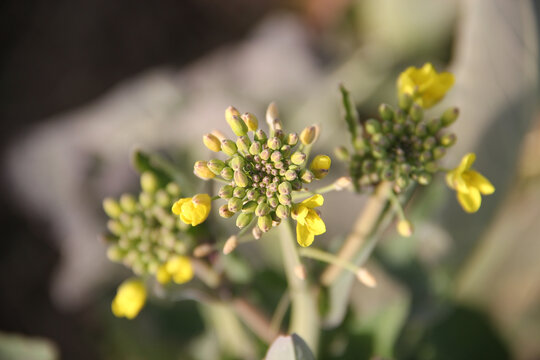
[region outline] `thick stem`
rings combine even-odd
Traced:
[[[291,300],[291,320],[289,328],[289,333],[296,333],[303,338],[313,351],[316,352],[318,347],[319,329],[319,318],[316,304],[315,297],[310,291],[307,282],[296,276],[296,269],[301,265],[297,251],[295,238],[289,221],[285,221],[279,226],[280,232],[280,240],[283,256],[283,263],[288,283]]]
[[[383,182],[377,187],[375,192],[370,198],[363,211],[356,221],[352,231],[348,236],[337,255],[343,261],[349,262],[355,257],[366,241],[368,237],[373,231],[379,219],[385,208],[391,188],[391,183],[387,182]],[[325,286],[329,286],[340,274],[343,268],[337,265],[329,265],[325,270],[321,276],[321,283]]]
[[[269,319],[252,304],[242,298],[237,298],[232,301],[233,307],[240,318],[259,338],[269,344],[273,342],[279,333],[271,324]]]

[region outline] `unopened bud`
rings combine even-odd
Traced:
[[[430,133],[432,134],[436,134],[440,129],[442,125],[441,120],[438,118],[433,118],[427,121],[427,128]]]
[[[277,105],[273,102],[269,104],[269,105],[266,112],[266,121],[270,129],[276,130],[281,129],[281,124],[279,120],[279,113]]]
[[[287,170],[285,174],[285,179],[289,181],[292,181],[296,179],[297,178],[297,174],[296,171],[292,170]]]
[[[313,126],[306,127],[301,133],[299,137],[302,144],[307,145],[311,145],[316,139],[318,130],[316,126],[312,125]]]
[[[211,134],[207,134],[203,136],[203,142],[206,147],[210,150],[214,152],[218,152],[221,151],[221,141],[215,135]]]
[[[194,165],[194,174],[200,178],[204,180],[206,180],[211,179],[215,177],[215,174],[208,168],[207,163],[206,161],[197,161]]]
[[[290,209],[288,206],[282,205],[278,205],[278,206],[275,211],[277,216],[282,219],[285,219],[289,217],[290,213]]]
[[[340,177],[334,182],[334,186],[335,190],[340,191],[346,189],[350,187],[352,183],[352,181],[350,177]]]
[[[350,160],[350,157],[349,152],[346,147],[342,146],[340,146],[335,149],[334,153],[338,159],[344,162],[346,162]]]
[[[241,117],[242,119],[245,123],[249,131],[256,131],[258,128],[258,120],[255,115],[254,115],[250,113],[246,112],[247,113],[243,113]]]
[[[367,270],[363,268],[361,268],[357,271],[356,275],[358,280],[363,284],[368,287],[373,288],[377,286],[377,282],[374,276]]]
[[[419,174],[417,180],[419,184],[423,185],[427,185],[431,182],[432,176],[431,174],[423,172],[424,173]]]
[[[234,198],[229,199],[227,204],[228,210],[234,213],[240,211],[243,205],[242,200],[238,198]]]
[[[225,204],[221,206],[218,211],[220,216],[224,218],[229,218],[233,216],[235,214],[229,210],[228,205],[229,204]]]
[[[379,113],[382,119],[388,121],[392,121],[394,117],[394,112],[390,106],[386,104],[381,104],[379,107]]]
[[[249,180],[247,176],[244,172],[240,171],[234,171],[234,180],[237,186],[243,187],[247,187],[249,184]]]
[[[267,140],[267,145],[270,149],[274,150],[278,150],[281,146],[281,142],[279,138],[277,137],[272,137]]]
[[[278,201],[277,197],[273,196],[268,198],[268,203],[271,208],[276,209],[279,204],[279,199]]]
[[[240,117],[240,113],[234,107],[230,107],[226,109],[225,115],[227,123],[228,123],[235,135],[240,136],[246,135],[248,130],[247,126],[244,121]]]
[[[238,156],[235,157],[230,160],[229,165],[234,171],[236,171],[240,170],[244,167],[245,163],[244,159],[242,157]]]
[[[300,178],[302,181],[303,182],[308,184],[312,182],[314,178],[314,174],[309,170],[308,169],[304,169],[300,174]]]
[[[415,105],[414,103],[410,109],[409,114],[409,115],[414,122],[416,123],[420,122],[423,118],[423,109],[420,105],[415,103]]]
[[[231,156],[232,156],[237,153],[237,147],[235,143],[232,140],[226,139],[222,141],[221,146],[222,150],[226,155]]]
[[[264,216],[270,213],[271,210],[269,205],[265,202],[261,202],[256,208],[255,213],[257,216]]]
[[[455,144],[455,143],[457,139],[456,135],[452,133],[448,134],[445,134],[441,137],[440,142],[444,147],[449,147]]]
[[[122,210],[120,206],[117,201],[112,198],[105,198],[103,201],[103,208],[106,214],[111,218],[115,219],[119,217],[122,212]]]
[[[291,205],[291,196],[286,194],[279,194],[277,197],[280,204],[285,205]]]
[[[269,150],[268,149],[264,149],[264,151],[263,149],[259,155],[261,159],[266,161],[267,160],[270,158],[270,154],[271,154]]]
[[[444,147],[438,146],[433,149],[433,156],[434,160],[438,160],[442,158],[443,158],[446,153],[446,149]]]
[[[264,215],[266,216],[262,216],[258,217],[258,226],[262,232],[267,232],[271,229],[272,225],[272,220],[270,215]]]
[[[231,168],[226,166],[227,167],[224,167],[220,174],[222,178],[226,180],[230,180],[233,178],[234,172]]]
[[[256,189],[251,189],[247,191],[246,195],[248,199],[249,200],[257,200],[259,198],[260,194],[258,190]]]
[[[445,111],[441,117],[441,122],[443,127],[445,127],[449,126],[455,122],[459,115],[459,109],[455,107],[454,108],[450,108]]]
[[[250,147],[249,149],[249,153],[252,155],[258,155],[261,151],[261,146],[259,142],[253,142]]]
[[[265,132],[261,129],[258,129],[255,133],[255,139],[263,142],[267,140],[267,136]]]
[[[378,120],[374,119],[369,119],[365,122],[365,126],[366,132],[373,135],[374,134],[380,133],[382,131],[381,124]]]
[[[245,203],[242,208],[242,212],[245,213],[253,213],[256,209],[258,205],[257,202],[252,200]]]
[[[404,237],[409,237],[412,235],[413,231],[413,227],[412,225],[409,221],[405,220],[400,220],[397,224],[397,230],[400,235]]]
[[[262,231],[261,230],[258,226],[254,226],[254,228],[252,230],[252,234],[255,239],[258,240],[260,239],[262,235]]]
[[[212,253],[214,251],[214,247],[211,245],[207,243],[205,244],[203,244],[199,245],[193,249],[193,253],[194,257],[199,258],[205,257]]]
[[[306,158],[306,155],[303,153],[299,151],[294,152],[291,157],[291,162],[296,165],[302,165],[304,162]]]
[[[236,222],[236,226],[241,229],[249,225],[251,222],[253,218],[253,213],[241,213],[237,218]]]
[[[233,191],[233,196],[238,198],[243,199],[245,197],[246,193],[246,189],[241,187],[235,187]]]
[[[234,236],[229,237],[225,243],[223,249],[223,254],[226,255],[230,254],[231,252],[235,250],[235,249],[238,245],[238,240],[237,236],[233,235]]]
[[[107,227],[110,232],[115,235],[120,236],[125,230],[123,226],[120,222],[113,220],[109,220],[107,223]]]
[[[328,173],[331,165],[331,158],[325,155],[317,155],[312,161],[310,165],[310,169],[316,179],[321,179],[325,177]]]
[[[409,94],[405,93],[401,93],[398,97],[398,102],[400,109],[401,109],[406,112],[407,111],[408,111],[412,104],[413,100],[412,96]]]
[[[219,175],[224,168],[225,167],[225,163],[221,160],[217,159],[212,159],[207,162],[207,166],[215,175]]]
[[[145,192],[141,192],[139,195],[139,202],[143,208],[148,209],[153,203],[153,196],[150,194]]]
[[[150,193],[154,193],[156,190],[158,186],[158,180],[155,174],[149,171],[146,171],[141,175],[140,180],[141,187],[143,191]]]
[[[284,182],[283,182],[278,185],[278,189],[279,193],[284,194],[290,194],[292,190],[292,187],[290,183],[286,181]]]
[[[295,146],[297,144],[298,140],[299,139],[297,134],[295,133],[292,133],[288,134],[286,141],[289,146]]]
[[[128,194],[123,194],[120,198],[119,204],[123,211],[124,211],[130,214],[134,213],[135,212],[137,207],[137,203],[135,199],[132,195]]]
[[[415,130],[415,135],[421,138],[425,137],[428,133],[428,130],[426,124],[423,122],[421,122],[417,124]]]
[[[248,154],[249,152],[249,148],[251,144],[251,142],[247,136],[241,136],[237,139],[236,143],[238,151],[245,153],[243,154]]]

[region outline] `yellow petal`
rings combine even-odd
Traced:
[[[468,192],[457,192],[457,198],[463,209],[467,212],[472,213],[477,212],[481,205],[481,196],[479,191],[475,188],[470,188]]]
[[[194,207],[191,214],[191,226],[195,226],[205,221],[207,218],[209,214],[210,208],[208,205],[194,205]]]
[[[482,194],[487,195],[494,193],[495,189],[491,182],[486,178],[478,172],[473,170],[471,170],[467,172],[469,184],[474,187],[478,189]]]
[[[306,206],[308,208],[312,209],[316,207],[322,206],[324,202],[324,200],[323,196],[319,194],[316,194],[311,197],[301,202],[301,204]]]
[[[167,271],[166,266],[167,265],[161,265],[158,270],[156,274],[156,278],[158,282],[162,284],[166,284],[170,282],[171,281],[171,277],[169,272]]]
[[[326,232],[326,229],[325,224],[318,214],[313,210],[310,209],[308,214],[305,219],[306,220],[306,224],[308,228],[310,233],[314,235],[318,235],[322,234]]]
[[[174,282],[178,284],[181,284],[191,280],[193,277],[193,270],[190,259],[185,256],[177,256],[169,260],[166,264],[166,268],[167,272],[171,275]]]
[[[302,247],[306,247],[312,244],[314,240],[314,236],[309,230],[307,226],[297,223],[296,231],[298,244],[302,246]]]
[[[180,215],[181,213],[181,209],[183,204],[187,202],[191,202],[192,198],[182,198],[175,202],[172,207],[172,212],[176,215]]]
[[[309,209],[301,203],[302,204],[295,204],[292,209],[291,214],[292,218],[298,222],[299,223],[303,225],[305,224],[305,217],[307,216],[308,212]]]
[[[118,317],[125,317],[129,319],[135,318],[144,305],[146,300],[146,289],[141,281],[137,279],[131,279],[133,280],[128,280],[122,283],[118,289],[117,293],[111,305],[111,309],[114,315]]]
[[[467,192],[469,187],[468,183],[466,182],[462,173],[457,172],[457,169],[448,172],[446,176],[446,181],[448,186],[456,191]]]
[[[461,174],[470,169],[474,162],[475,162],[476,156],[474,153],[468,153],[462,157],[461,161],[459,165],[455,170],[457,173]]]

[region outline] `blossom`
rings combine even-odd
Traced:
[[[454,83],[454,76],[450,73],[446,72],[438,73],[436,71],[431,63],[427,63],[421,68],[410,67],[400,74],[397,82],[398,92],[400,95],[405,94],[411,95],[415,101],[421,106],[425,108],[431,107],[441,100]]]
[[[492,194],[495,190],[495,189],[491,182],[475,170],[471,170],[471,167],[475,160],[476,156],[474,153],[467,153],[462,159],[458,167],[448,172],[446,176],[446,180],[449,187],[457,191],[457,198],[464,210],[470,213],[476,212],[481,207],[481,194],[486,195]]]
[[[322,195],[317,194],[293,206],[292,212],[292,216],[297,222],[296,233],[298,242],[301,246],[306,247],[312,244],[315,235],[319,235],[326,232],[325,224],[318,214],[313,208],[323,205],[324,199]]]
[[[116,295],[111,305],[112,312],[117,317],[125,317],[129,319],[132,319],[136,317],[144,305],[146,300],[146,289],[142,281],[138,279],[131,279],[123,282],[119,287]]]
[[[310,170],[314,173],[315,178],[320,179],[324,178],[328,173],[331,165],[331,158],[325,155],[317,155],[312,161],[310,166]]]
[[[186,283],[192,279],[194,274],[193,269],[191,262],[189,258],[185,256],[175,256],[169,260],[159,268],[156,274],[156,279],[162,284],[169,283],[172,279],[175,283],[180,284]]]
[[[211,207],[211,197],[207,194],[198,194],[191,198],[184,198],[180,199],[174,203],[172,207],[172,211],[175,215],[179,215],[181,220],[185,223],[194,226],[198,225],[206,220],[209,214]]]

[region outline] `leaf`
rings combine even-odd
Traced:
[[[303,339],[295,333],[291,335],[285,336],[279,336],[271,345],[266,355],[265,360],[316,360],[313,354]]]
[[[353,145],[358,135],[359,130],[361,130],[359,127],[359,119],[358,114],[354,105],[351,101],[350,92],[345,88],[343,84],[340,84],[339,89],[341,93],[342,97],[342,101],[344,110],[344,118],[348,126],[348,129],[351,136],[351,141]]]
[[[40,339],[17,335],[12,334],[0,333],[0,359],[21,360],[52,360],[59,359],[58,351],[53,343],[45,339]]]

